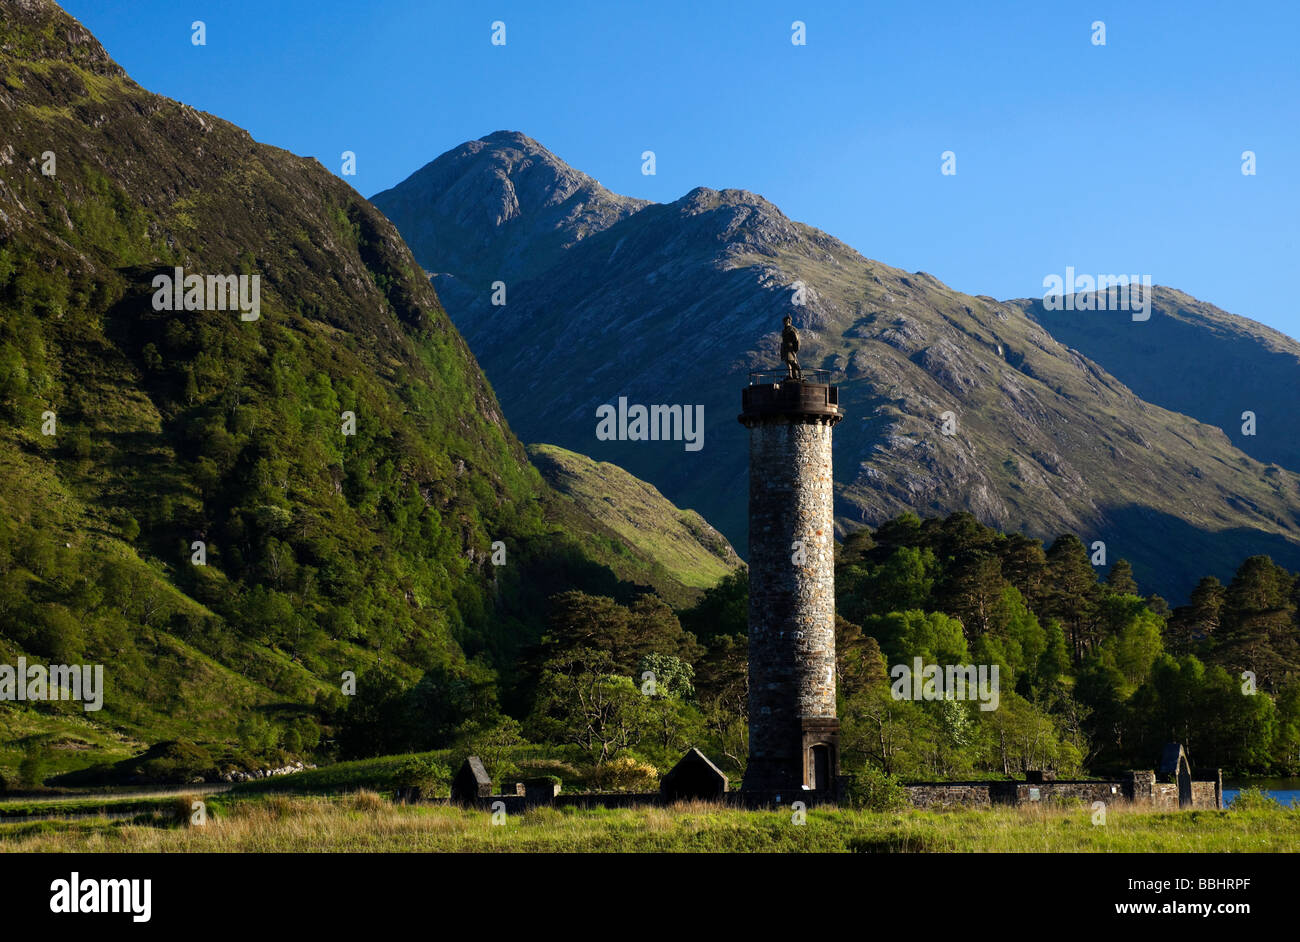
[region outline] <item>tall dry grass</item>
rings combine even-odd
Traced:
[[[491,813],[439,805],[393,804],[374,792],[364,791],[337,797],[270,796],[236,801],[209,800],[207,824],[190,825],[190,795],[138,822],[92,820],[0,825],[0,852],[365,852],[388,851],[564,852],[664,851],[739,852],[796,851],[928,852],[1300,851],[1300,810],[1264,808],[1247,811],[1158,813],[1119,805],[1107,810],[1105,825],[1094,824],[1090,808],[1032,807],[884,813],[813,809],[799,825],[789,811],[744,811],[698,801],[667,807],[576,810],[543,806],[494,825]]]

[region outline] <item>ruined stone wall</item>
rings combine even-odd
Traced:
[[[1192,788],[1193,807],[1199,809],[1204,808],[1213,809],[1221,807],[1221,785],[1216,781],[1201,781],[1195,780],[1191,782]]]
[[[770,416],[750,427],[749,627],[750,715],[750,762],[756,773],[747,777],[746,787],[793,788],[788,770],[802,767],[801,717],[835,718],[833,477],[831,452],[832,423],[822,418]]]
[[[970,807],[992,807],[992,791],[988,782],[982,783],[941,783],[905,785],[909,799],[914,806],[920,808]]]
[[[1162,811],[1179,811],[1178,786],[1173,783],[1155,782],[1154,772],[1135,773],[1127,779],[1102,781],[1046,781],[1041,783],[1013,782],[915,783],[904,785],[913,806],[920,808],[966,807],[989,807],[999,804],[1019,805],[1073,801],[1089,804],[1101,800],[1109,806],[1119,802],[1128,802]],[[1192,809],[1215,809],[1220,807],[1220,793],[1216,781],[1192,781]]]
[[[1158,810],[1177,810],[1179,806],[1178,793],[1178,785],[1171,783],[1161,783],[1157,782],[1154,787],[1152,796],[1151,805]]]

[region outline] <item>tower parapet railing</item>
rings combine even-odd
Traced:
[[[749,371],[749,385],[781,384],[789,379],[787,369],[772,369],[770,370],[757,370]],[[811,384],[830,385],[833,371],[824,369],[801,369],[802,382]],[[788,380],[797,384],[801,380]]]

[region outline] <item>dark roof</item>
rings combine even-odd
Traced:
[[[1169,743],[1164,746],[1157,769],[1158,773],[1162,775],[1177,775],[1179,770],[1180,762],[1186,762],[1190,772],[1190,764],[1182,745],[1177,743]]]
[[[691,747],[684,755],[664,777],[663,781],[668,781],[679,773],[697,767],[701,764],[725,783],[728,777],[715,765],[696,747]]]

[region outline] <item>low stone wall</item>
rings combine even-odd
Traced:
[[[1090,805],[1099,800],[1107,803],[1128,802],[1161,810],[1179,810],[1179,792],[1177,783],[1156,782],[1153,772],[1134,772],[1122,779],[1099,781],[1056,781],[1031,782],[1019,781],[908,783],[904,786],[913,805],[919,808],[988,807],[1001,804],[1018,805],[1038,803],[1078,802]],[[1221,784],[1216,780],[1192,780],[1192,809],[1217,809],[1222,807]]]
[[[1223,805],[1222,800],[1222,783],[1220,779],[1213,781],[1192,781],[1193,808],[1200,808],[1221,809]]]
[[[986,782],[978,783],[926,783],[908,784],[904,786],[913,805],[919,808],[971,807],[992,807],[992,783]]]

